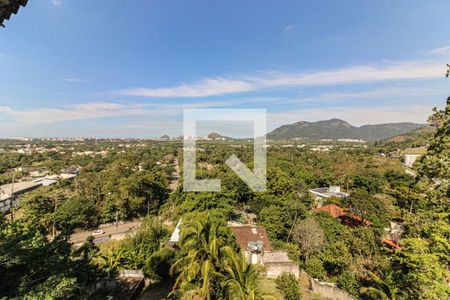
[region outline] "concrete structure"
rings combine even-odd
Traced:
[[[144,281],[145,277],[141,270],[121,270],[116,278],[104,278],[97,281],[95,287],[95,292],[92,296],[96,299],[111,299],[109,300],[117,299],[126,300],[137,299],[137,298],[144,286]]]
[[[357,299],[345,291],[338,288],[334,283],[321,282],[311,276],[303,270],[301,270],[300,275],[301,279],[307,283],[308,289],[315,293],[316,293],[327,299],[340,300],[355,300]]]
[[[290,260],[286,252],[269,252],[262,256],[262,263],[265,268],[265,274],[267,278],[276,278],[284,272],[292,273],[295,277],[299,278],[299,266]]]
[[[42,177],[44,178],[40,178],[33,180],[34,182],[39,183],[43,186],[48,186],[54,184],[58,182],[58,180],[50,177]]]

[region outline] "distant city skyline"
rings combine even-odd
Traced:
[[[433,106],[442,107],[450,91],[444,77],[450,54],[450,34],[446,20],[450,12],[450,2],[433,0],[433,5],[420,1],[379,1],[375,2],[345,1],[286,2],[282,1],[176,1],[172,2],[136,0],[132,2],[100,0],[96,1],[38,0],[30,2],[0,28],[0,137],[24,136],[29,137],[155,137],[165,135],[182,136],[182,108],[266,108],[268,112],[268,130],[298,121],[313,121],[340,118],[356,126],[385,123],[406,122],[424,123]],[[210,130],[226,135],[220,128]]]

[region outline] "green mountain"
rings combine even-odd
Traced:
[[[366,125],[359,127],[354,126],[343,120],[334,118],[336,119],[313,122],[300,121],[289,125],[284,125],[277,128],[268,134],[266,138],[273,140],[285,140],[298,139],[313,140],[330,139],[334,140],[341,139],[359,139],[367,141],[377,141],[392,137],[397,135],[404,134],[413,130],[426,126],[425,124],[409,123],[405,122],[401,123],[392,123],[372,125]]]

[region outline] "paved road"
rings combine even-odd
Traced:
[[[116,229],[115,225],[93,229],[89,231],[85,231],[79,232],[73,234],[70,239],[71,243],[76,244],[83,243],[86,239],[89,236],[96,230],[103,230],[105,234],[97,235],[95,236],[96,240],[103,241],[103,242],[107,240],[103,238],[111,235],[122,234],[135,231],[140,225],[142,221],[136,220],[121,224],[120,223]]]

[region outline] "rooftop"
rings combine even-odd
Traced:
[[[253,242],[262,241],[264,245],[264,251],[272,251],[271,245],[268,237],[265,228],[258,226],[234,226],[230,227],[236,238],[237,242],[242,250],[247,250],[249,242]]]
[[[347,193],[341,192],[339,187],[337,186],[331,186],[329,187],[325,187],[317,188],[309,190],[309,191],[317,196],[325,198],[336,197],[342,198],[347,197],[350,195]]]
[[[318,208],[314,211],[321,212],[325,212],[336,218],[339,217],[344,216],[345,214],[345,210],[340,207],[336,205],[332,204],[330,205],[326,205]]]
[[[40,186],[42,183],[38,182],[34,182],[33,181],[29,182],[17,182],[13,184],[5,184],[0,186],[0,200],[8,199],[11,195],[11,189],[13,189],[12,192],[14,194],[21,193],[33,188]]]
[[[372,225],[372,222],[366,219],[364,219],[360,216],[352,211],[352,209],[348,209],[346,210],[336,205],[333,204],[329,205],[324,205],[314,210],[317,212],[325,212],[331,215],[332,217],[336,218],[340,218],[348,225],[356,226],[358,223],[362,223],[366,226],[368,226]]]
[[[268,252],[270,253],[265,253],[263,257],[262,255],[262,259],[263,263],[281,263],[292,262],[289,258],[286,252]]]

